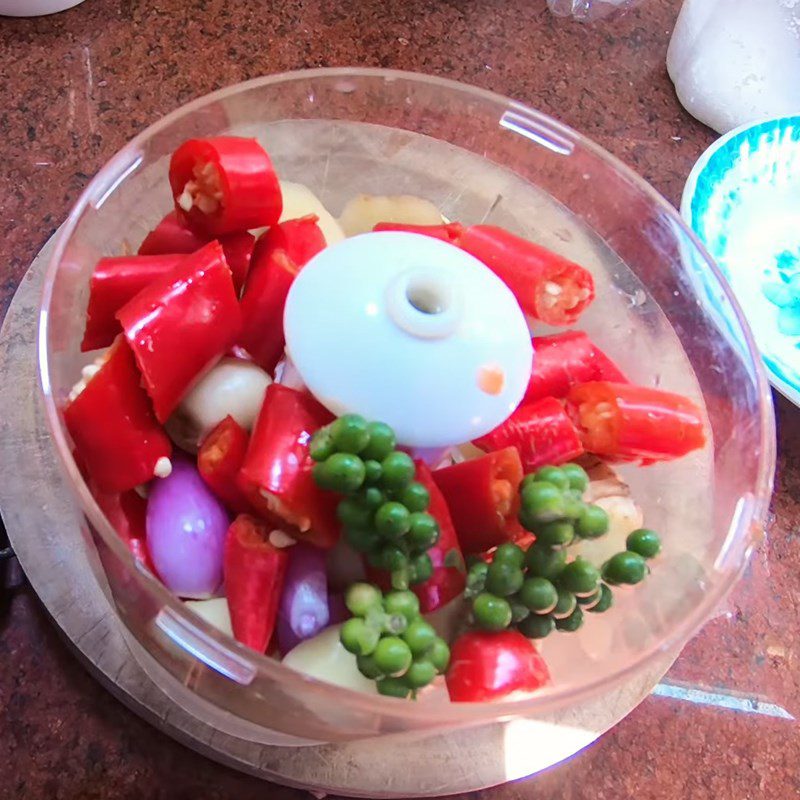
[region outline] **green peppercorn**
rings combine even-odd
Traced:
[[[573,632],[578,630],[583,623],[584,619],[583,611],[577,605],[569,616],[555,619],[555,626],[559,631],[568,632]]]
[[[532,575],[546,578],[551,581],[557,579],[566,564],[567,554],[565,549],[556,549],[536,543],[528,549],[526,556],[526,564],[529,571]]]
[[[413,549],[421,551],[426,551],[438,541],[440,534],[439,526],[435,518],[426,512],[412,512],[409,518],[409,529],[407,539],[409,546]]]
[[[337,516],[344,526],[348,527],[357,528],[368,529],[372,527],[374,514],[372,510],[364,503],[363,498],[357,497],[348,497],[343,499],[338,503],[337,510]]]
[[[575,523],[575,531],[580,538],[590,539],[597,538],[607,533],[609,528],[609,518],[607,512],[599,506],[586,503]]]
[[[347,650],[355,655],[368,655],[374,652],[380,640],[380,631],[369,625],[360,617],[353,617],[344,623],[340,631],[340,641]]]
[[[411,693],[411,689],[402,679],[393,677],[385,677],[377,680],[376,685],[378,691],[381,695],[394,697],[402,699],[408,698]]]
[[[647,573],[647,566],[644,558],[637,553],[630,551],[626,551],[615,554],[604,566],[602,572],[603,579],[610,584],[625,584],[634,585],[642,581]]]
[[[609,586],[603,583],[600,587],[600,599],[590,607],[586,609],[592,613],[602,613],[608,610],[613,605],[613,593]]]
[[[364,484],[367,486],[374,486],[380,482],[382,475],[382,470],[381,463],[372,459],[364,461],[365,469],[365,473]]]
[[[498,631],[507,628],[511,621],[512,613],[508,601],[487,592],[478,595],[473,602],[473,612],[476,624],[481,628],[492,631]]]
[[[365,449],[370,440],[367,423],[364,418],[356,414],[345,414],[334,421],[329,428],[336,450],[343,453],[359,454]]]
[[[383,607],[388,614],[399,614],[404,616],[409,623],[418,617],[420,613],[419,600],[413,592],[407,590],[405,591],[391,591],[386,594],[383,599]]]
[[[395,545],[385,545],[379,550],[380,558],[380,568],[392,572],[406,568],[408,564],[408,559],[404,551]]]
[[[542,545],[557,547],[569,545],[573,540],[575,535],[575,531],[572,524],[565,520],[559,520],[540,525],[536,530],[536,541]]]
[[[599,602],[602,596],[601,588],[600,587],[593,593],[588,595],[576,596],[577,603],[582,607],[584,611],[588,611]]]
[[[373,680],[383,677],[383,674],[376,664],[373,655],[357,655],[356,660],[357,666],[362,675]]]
[[[412,661],[412,654],[410,648],[401,638],[394,636],[384,636],[377,644],[374,650],[374,658],[376,666],[384,675],[391,676],[402,675],[408,668]]]
[[[423,512],[428,509],[430,502],[430,494],[428,490],[422,483],[416,482],[412,482],[401,491],[399,499],[411,512]]]
[[[517,545],[509,541],[498,546],[493,554],[492,563],[505,563],[515,568],[520,569],[523,567],[525,559],[525,552]]]
[[[512,614],[511,625],[514,626],[531,614],[530,610],[520,602],[512,598],[509,600]]]
[[[374,511],[386,502],[387,498],[384,492],[376,487],[372,486],[364,489],[363,497],[364,505]]]
[[[316,462],[323,462],[335,452],[335,448],[329,425],[315,432],[309,444],[309,453],[312,459]]]
[[[626,547],[628,551],[634,552],[646,559],[651,559],[658,555],[661,549],[661,544],[660,539],[657,533],[650,529],[642,528],[634,531],[629,534],[626,540]]]
[[[562,491],[567,490],[570,486],[569,476],[560,468],[553,466],[546,466],[541,468],[535,473],[534,480],[537,482],[544,482],[552,484]]]
[[[554,609],[558,600],[558,591],[552,582],[542,577],[535,576],[526,578],[518,596],[519,601],[530,610],[538,614],[547,614]]]
[[[434,629],[428,622],[421,618],[416,618],[408,626],[402,636],[403,640],[407,643],[414,657],[424,656],[432,646],[437,637]]]
[[[557,587],[558,597],[556,605],[551,613],[554,618],[559,619],[567,617],[573,612],[577,605],[575,595],[571,592],[561,587]]]
[[[573,492],[573,489],[564,493],[564,516],[574,524],[582,515],[587,505],[580,497],[577,493]]]
[[[413,461],[409,455],[400,451],[394,451],[385,457],[381,463],[383,472],[381,480],[381,484],[384,488],[395,491],[400,491],[406,488],[413,480],[415,473],[415,467]]]
[[[522,586],[524,579],[523,570],[508,563],[502,562],[498,563],[492,562],[488,567],[485,587],[487,591],[499,597],[507,597],[516,593]]]
[[[535,614],[531,614],[518,624],[518,629],[525,637],[533,639],[541,639],[546,637],[553,631],[555,624],[553,617],[549,614],[541,615]]]
[[[347,590],[345,597],[345,604],[348,609],[354,616],[361,617],[365,617],[370,610],[374,608],[381,608],[382,594],[379,589],[372,585],[367,583],[360,582],[351,585]]]
[[[315,465],[313,469],[313,475],[317,485],[324,489],[345,494],[357,491],[363,483],[365,474],[364,462],[356,455],[345,453],[335,453],[326,460]]]
[[[427,654],[426,658],[432,663],[439,674],[443,674],[446,670],[449,664],[450,658],[450,651],[446,642],[441,638],[437,637]]]
[[[533,524],[541,524],[562,518],[564,514],[564,496],[561,490],[549,483],[536,481],[523,488],[521,492],[521,505],[520,522],[530,530]]]
[[[471,566],[467,574],[466,582],[465,595],[469,598],[475,596],[484,590],[489,565],[483,561],[479,561]]]
[[[421,659],[412,663],[403,677],[406,684],[413,689],[421,688],[431,683],[436,676],[436,669],[432,663],[426,659]]]
[[[409,561],[409,584],[420,584],[429,580],[433,573],[433,564],[429,554],[424,552],[416,555]]]
[[[571,489],[584,492],[588,486],[589,482],[589,478],[585,470],[577,464],[571,463],[562,465],[561,470],[567,478]]]
[[[407,508],[399,502],[394,501],[390,501],[383,504],[376,512],[374,520],[376,529],[381,536],[387,539],[394,541],[398,540],[408,532],[410,527],[410,515]]]
[[[371,422],[367,424],[368,439],[368,443],[362,452],[363,458],[381,462],[391,453],[394,451],[396,444],[395,434],[389,426],[381,422]]]
[[[574,594],[589,595],[596,591],[600,582],[600,574],[598,569],[585,559],[579,556],[572,562],[566,565],[559,576],[559,584]]]

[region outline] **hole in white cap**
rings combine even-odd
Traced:
[[[411,306],[419,312],[428,315],[435,315],[445,313],[450,303],[450,293],[446,287],[433,280],[421,278],[414,278],[406,288],[406,297]]]

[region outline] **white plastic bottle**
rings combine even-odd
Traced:
[[[71,8],[80,4],[84,0],[0,0],[0,16],[27,17],[39,16],[51,14]]]
[[[685,0],[674,30],[667,57],[667,67],[680,101],[692,115],[721,134],[750,121],[800,113],[800,0]]]

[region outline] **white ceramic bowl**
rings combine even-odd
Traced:
[[[681,204],[681,214],[706,246],[734,291],[752,329],[774,387],[800,406],[800,199],[800,115],[747,124],[732,131],[715,142],[697,162],[686,183]],[[709,283],[710,274],[700,271],[698,284],[708,303],[717,309],[718,290]]]

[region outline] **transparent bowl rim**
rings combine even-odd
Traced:
[[[321,700],[325,693],[331,702],[349,704],[354,710],[420,723],[435,721],[444,726],[499,720],[505,718],[542,714],[592,696],[604,687],[613,687],[662,655],[682,645],[700,628],[740,576],[748,558],[744,557],[737,570],[730,570],[707,592],[698,606],[663,637],[621,669],[577,686],[554,687],[525,699],[484,703],[452,703],[445,708],[398,701],[392,698],[365,694],[306,676],[265,655],[257,653],[225,635],[189,609],[156,578],[140,566],[105,517],[77,469],[60,420],[60,413],[52,396],[47,348],[48,315],[56,273],[81,214],[92,201],[117,188],[143,144],[168,126],[210,104],[255,88],[318,79],[372,78],[387,81],[402,80],[468,96],[522,112],[551,131],[577,145],[623,177],[654,204],[687,239],[691,241],[730,305],[740,328],[750,365],[755,370],[759,403],[760,444],[758,474],[750,520],[757,525],[764,525],[774,477],[776,443],[772,399],[766,375],[749,326],[728,284],[701,242],[673,207],[658,192],[626,165],[582,134],[544,114],[500,94],[453,80],[406,71],[372,68],[337,67],[290,71],[261,77],[235,84],[195,99],[161,118],[120,149],[99,171],[87,185],[59,231],[47,269],[38,322],[38,368],[47,421],[62,467],[95,531],[161,607],[167,607],[215,641],[218,647],[234,652],[240,659],[250,663],[265,677],[283,685],[286,690],[313,690]]]

